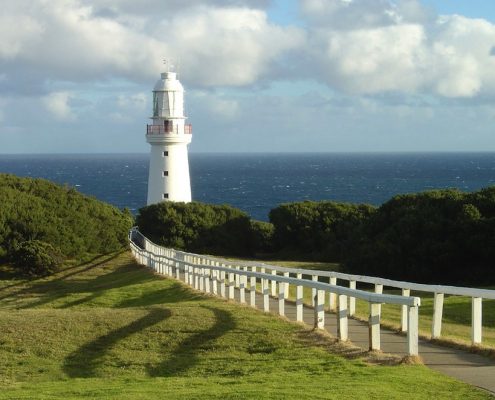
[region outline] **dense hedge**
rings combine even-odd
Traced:
[[[343,261],[348,272],[382,276],[388,278],[432,283],[475,284],[487,285],[495,283],[495,268],[493,264],[495,257],[495,187],[472,193],[464,193],[457,190],[438,190],[415,194],[397,196],[381,206],[365,223],[362,230],[349,247]]]
[[[254,233],[253,226],[247,214],[235,208],[225,205],[212,205],[195,202],[187,203],[161,202],[140,209],[136,222],[141,232],[151,240],[159,244],[192,252],[225,255],[250,256],[254,254],[256,240],[261,240],[260,235],[256,238]]]
[[[269,215],[270,221],[274,226],[273,245],[275,250],[289,256],[300,258],[311,258],[334,262],[341,261],[345,250],[349,247],[349,243],[364,220],[374,213],[375,208],[369,205],[358,205],[325,201],[318,202],[304,201],[305,202],[283,204],[271,210]]]
[[[0,174],[0,257],[5,258],[12,257],[22,242],[35,240],[48,243],[67,257],[76,258],[82,257],[89,253],[107,253],[118,249],[125,245],[128,230],[132,224],[132,216],[127,212],[123,212],[112,206],[87,196],[81,194],[72,188],[60,186],[42,179],[22,178],[6,174]]]

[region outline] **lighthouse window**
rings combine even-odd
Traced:
[[[168,199],[169,198],[169,194],[168,193],[164,193],[163,195],[163,199]]]
[[[168,176],[168,171],[163,171],[163,175],[164,177]]]
[[[163,151],[163,156],[166,157],[168,156],[168,151]]]

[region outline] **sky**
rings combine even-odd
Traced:
[[[310,152],[495,151],[495,2],[487,0],[86,0],[0,0],[0,153],[133,153],[150,151],[144,135],[151,112],[152,87],[164,69],[163,59],[173,60],[186,91],[186,109],[189,122],[193,124],[192,152]]]

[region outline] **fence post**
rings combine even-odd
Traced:
[[[384,293],[383,292],[383,285],[381,284],[375,284],[375,293],[380,294]],[[381,314],[381,305],[380,303],[378,307],[379,311],[380,316]]]
[[[211,269],[209,268],[204,268],[205,274],[205,292],[207,293],[211,293]]]
[[[241,275],[237,273],[235,275],[235,288],[240,288],[241,282]],[[239,266],[235,266],[234,269],[236,270],[240,270],[240,268]]]
[[[408,323],[408,306],[406,305],[402,305],[401,308],[401,332],[407,332],[408,328],[407,329]],[[402,296],[410,297],[410,289],[404,289],[403,287],[402,292]]]
[[[268,279],[262,278],[261,281],[262,285],[263,301],[263,308],[265,312],[269,312],[269,283]],[[261,272],[265,274],[265,268],[261,268]]]
[[[188,265],[184,262],[183,261],[184,269],[184,281],[187,285],[189,282],[189,272]]]
[[[219,271],[217,270],[213,270],[213,275],[212,284],[213,294],[217,295],[218,293],[218,289]],[[213,262],[213,266],[219,266],[216,264],[218,264],[217,262]]]
[[[250,278],[250,304],[252,307],[256,307],[256,278],[257,277],[253,276],[251,277]],[[252,266],[252,272],[256,272],[256,266]]]
[[[317,329],[324,329],[324,313],[325,295],[325,291],[323,290],[316,290],[316,295],[314,300],[315,304],[314,311],[314,327]]]
[[[348,340],[348,332],[347,299],[347,295],[339,295],[338,298],[337,326],[338,338],[343,341]]]
[[[289,283],[287,282],[282,284],[285,286],[284,291],[285,299],[288,299],[289,297]],[[283,275],[285,277],[290,277],[290,273],[288,272],[284,272]]]
[[[235,276],[234,272],[230,272],[229,270],[228,275],[228,298],[230,299],[234,299],[235,281]]]
[[[284,282],[279,282],[279,286],[278,284],[279,290],[278,296],[279,314],[281,316],[285,316],[285,286]]]
[[[472,297],[472,317],[471,336],[473,346],[482,342],[482,298],[478,297]]]
[[[349,316],[353,316],[355,315],[356,303],[356,298],[351,296],[349,298]],[[352,289],[356,289],[356,281],[351,280],[350,282],[349,280],[349,288]]]
[[[312,288],[311,290],[312,296],[311,294],[312,300],[312,306],[315,307],[315,302],[317,291],[317,289],[316,288]],[[312,275],[312,281],[318,281],[318,276],[316,275]]]
[[[329,307],[331,311],[336,311],[336,303],[337,297],[335,293],[330,292],[329,295]],[[330,285],[334,285],[334,287],[337,283],[337,278],[333,277],[330,277],[329,282]]]
[[[418,347],[419,336],[418,329],[418,306],[408,306],[408,323],[407,340],[408,354],[411,356],[417,356],[419,351]]]
[[[247,279],[247,276],[245,275],[240,275],[239,278],[239,283],[240,299],[240,303],[244,304],[245,302],[246,304],[245,297],[245,291]],[[242,270],[247,271],[247,267],[242,267]]]
[[[277,282],[275,280],[271,280],[271,294],[274,298],[276,295],[276,288]],[[277,271],[276,270],[272,270],[271,273],[273,275],[277,275]]]
[[[303,286],[301,285],[297,285],[296,288],[296,321],[301,322],[303,322]],[[302,279],[302,273],[298,273],[297,275],[297,279]]]
[[[444,297],[444,293],[434,293],[433,315],[432,324],[432,332],[431,334],[432,338],[437,338],[441,336],[442,320],[443,309]]]
[[[199,277],[199,289],[200,291],[204,291],[205,285],[204,280],[205,282],[205,270],[203,266],[199,266],[201,267],[198,267]]]
[[[381,345],[380,340],[380,314],[379,303],[375,303],[369,302],[369,319],[368,323],[369,327],[369,351],[376,350],[380,350]]]
[[[226,272],[224,271],[220,271],[220,290],[221,296],[225,298],[226,296],[225,279]],[[221,264],[222,266],[224,265],[222,264]]]

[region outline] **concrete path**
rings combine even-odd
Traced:
[[[459,380],[488,391],[495,395],[495,361],[485,357],[462,350],[437,345],[424,340],[419,340],[419,353],[426,366]],[[406,336],[381,328],[381,348],[383,352],[403,356],[407,356],[406,345]],[[367,350],[369,345],[368,338],[368,324],[349,317],[349,340],[355,345]],[[332,336],[337,337],[337,323],[336,314],[329,312],[325,312],[325,328]],[[296,321],[296,308],[293,303],[285,301],[285,317],[292,321]],[[314,313],[313,308],[305,306],[303,313],[304,322],[310,326],[314,325]],[[278,315],[278,299],[270,297],[270,312]],[[257,292],[256,299],[256,307],[261,310],[263,306],[263,296]],[[239,290],[235,289],[235,301],[239,301]],[[249,302],[249,292],[246,290],[246,301]]]

